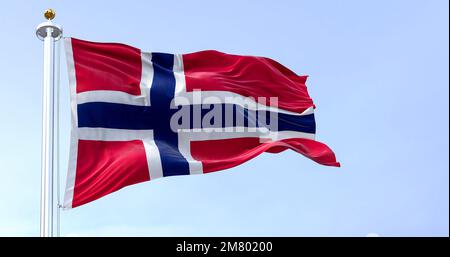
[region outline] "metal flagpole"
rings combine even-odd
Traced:
[[[54,177],[55,161],[54,163],[55,150],[54,146],[55,138],[54,127],[55,129],[55,117],[54,113],[55,105],[55,87],[58,77],[55,73],[55,42],[59,40],[62,36],[62,28],[58,25],[52,22],[55,16],[55,12],[51,9],[47,9],[44,14],[47,21],[39,24],[36,30],[36,34],[39,39],[44,42],[44,68],[43,85],[42,130],[41,169],[41,201],[40,224],[40,235],[43,237],[49,237],[53,236],[53,219],[54,207],[58,207],[54,203]]]
[[[56,208],[56,237],[60,237],[60,213],[61,209],[60,198],[60,142],[60,128],[59,130],[60,125],[59,121],[60,113],[60,57],[60,48],[61,44],[58,42],[56,45],[56,53],[55,70],[56,74],[55,89],[55,96],[54,98],[56,102],[55,105],[55,148],[55,157],[54,155],[55,160],[56,180]]]

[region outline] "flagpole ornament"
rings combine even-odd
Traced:
[[[44,15],[44,17],[48,20],[53,20],[56,15],[56,12],[52,9],[48,8],[50,9],[45,10]]]
[[[54,221],[53,214],[57,211],[57,207],[54,202],[54,190],[55,170],[57,169],[56,150],[55,143],[57,139],[55,131],[58,129],[56,125],[57,119],[55,115],[55,110],[57,101],[55,93],[59,76],[55,73],[60,70],[54,66],[60,63],[57,60],[60,54],[55,51],[55,42],[61,39],[63,32],[60,26],[52,22],[55,16],[55,11],[51,9],[47,9],[44,14],[46,21],[38,25],[36,29],[36,34],[39,39],[44,42],[43,78],[42,111],[42,137],[41,160],[41,202],[40,225],[40,235],[43,237],[49,237],[53,236],[54,227],[53,226]]]
[[[48,20],[38,25],[36,32],[37,37],[41,40],[44,41],[45,37],[47,37],[47,34],[50,30],[51,37],[53,37],[55,41],[58,41],[62,36],[63,32],[62,28],[58,25],[53,23],[52,21],[55,17],[56,16],[56,12],[52,9],[46,9],[44,13],[44,17]]]

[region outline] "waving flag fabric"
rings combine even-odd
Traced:
[[[72,124],[70,156],[64,207],[72,208],[85,204],[129,185],[168,176],[207,173],[234,167],[264,152],[276,153],[291,149],[323,165],[340,166],[331,149],[324,144],[314,140],[315,134],[314,104],[307,91],[306,76],[299,76],[280,64],[268,58],[225,54],[217,51],[205,51],[187,54],[147,53],[130,46],[114,43],[95,43],[67,37],[65,43],[71,94]]]

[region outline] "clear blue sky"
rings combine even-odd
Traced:
[[[150,51],[181,53],[210,49],[232,53],[265,56],[275,59],[300,74],[309,74],[309,91],[316,104],[317,139],[332,147],[342,165],[340,169],[321,166],[291,151],[275,155],[266,153],[240,167],[207,175],[166,178],[129,187],[90,204],[62,213],[62,235],[224,236],[366,236],[369,232],[384,236],[449,236],[449,17],[447,0],[411,1],[131,1],[1,1],[2,39],[0,43],[0,195],[0,235],[38,236],[39,230],[42,55],[43,45],[35,36],[35,28],[43,19],[43,10],[52,6],[57,12],[56,22],[63,26],[65,35],[93,41],[122,42]],[[70,126],[68,80],[64,54],[61,60],[61,146],[62,188],[65,184]]]

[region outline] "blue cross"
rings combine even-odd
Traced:
[[[154,74],[152,84],[150,91],[150,100],[151,106],[140,106],[123,104],[99,102],[91,102],[78,105],[77,109],[78,115],[78,127],[89,127],[137,130],[153,130],[154,140],[160,152],[163,176],[184,175],[190,174],[188,162],[180,152],[178,148],[178,135],[170,128],[170,122],[172,115],[182,107],[174,108],[170,106],[175,93],[175,79],[173,71],[174,59],[174,54],[158,53],[152,53],[152,59]],[[315,133],[315,122],[313,114],[301,116],[278,113],[278,131],[296,131],[310,133]],[[244,126],[249,127],[258,125],[257,115],[253,112],[240,106],[234,105],[230,107],[233,111],[233,125],[235,126],[239,118],[244,118]],[[192,121],[194,105],[190,105],[190,120],[189,125],[191,129],[195,126]],[[200,108],[202,119],[209,110]],[[222,117],[225,118],[224,112],[227,108],[226,104],[222,104]],[[217,124],[227,124],[222,119],[222,123],[218,122]],[[268,111],[265,115],[272,115]]]

